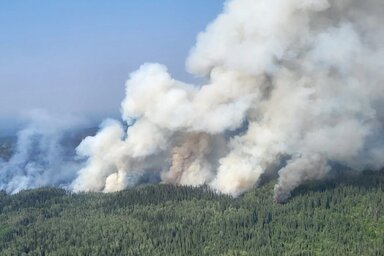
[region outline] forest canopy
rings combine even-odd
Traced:
[[[237,198],[216,194],[206,187],[198,188],[168,185],[148,185],[110,194],[96,193],[88,193],[74,194],[58,188],[46,188],[23,191],[14,195],[9,195],[4,192],[0,192],[0,247],[1,255],[59,255],[307,255],[384,255],[384,249],[384,172],[366,172],[362,175],[344,176],[325,182],[308,184],[295,190],[289,202],[285,204],[275,204],[272,199],[273,181],[268,183]]]

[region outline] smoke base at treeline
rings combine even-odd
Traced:
[[[206,185],[218,192],[237,196],[257,186],[263,177],[277,174],[278,180],[275,189],[275,201],[286,201],[296,187],[305,182],[323,179],[336,169],[344,169],[356,174],[364,169],[379,170],[384,166],[384,63],[383,2],[378,0],[359,1],[355,0],[234,0],[226,2],[222,13],[200,34],[186,61],[188,71],[194,75],[205,77],[208,83],[195,85],[173,79],[165,66],[153,63],[145,64],[131,74],[126,84],[126,95],[121,105],[122,121],[108,120],[103,122],[98,133],[83,140],[70,160],[65,158],[59,143],[62,132],[69,128],[59,122],[55,128],[42,126],[37,128],[32,125],[20,133],[16,152],[10,160],[1,164],[0,188],[13,193],[25,188],[52,185],[64,186],[73,191],[118,191],[145,181],[194,186]],[[40,153],[31,154],[37,159],[30,160],[25,150],[32,147]]]

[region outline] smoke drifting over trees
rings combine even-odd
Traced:
[[[15,193],[25,189],[47,186],[59,186],[64,187],[69,185],[76,176],[76,171],[81,165],[80,161],[76,161],[72,143],[76,141],[69,132],[82,123],[80,121],[70,117],[65,117],[55,118],[45,112],[39,111],[33,111],[28,118],[28,123],[26,127],[18,133],[17,140],[12,156],[7,160],[0,160],[0,190],[4,190],[11,193]]]
[[[125,125],[112,120],[105,121],[97,135],[85,139],[77,148],[77,154],[86,161],[69,187],[75,191],[117,191],[136,184],[146,175],[157,175],[165,183],[197,186],[206,184],[216,191],[236,196],[254,187],[266,172],[279,173],[279,178],[275,188],[276,201],[285,201],[292,190],[304,182],[324,178],[335,164],[355,172],[365,169],[380,170],[384,165],[384,55],[384,34],[382,29],[384,5],[381,0],[360,1],[356,0],[234,0],[226,2],[223,12],[200,34],[187,60],[187,68],[191,73],[208,79],[205,85],[194,85],[174,80],[162,64],[145,64],[132,74],[126,84],[126,96],[120,108]]]

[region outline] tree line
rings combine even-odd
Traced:
[[[58,188],[46,188],[23,191],[14,195],[7,195],[4,191],[0,193],[0,255],[199,255],[374,255],[384,255],[384,172],[366,172],[357,176],[345,175],[327,182],[307,184],[295,190],[291,199],[285,204],[275,204],[272,198],[273,182],[268,183],[237,198],[217,194],[205,187],[198,188],[167,185],[150,185],[134,188],[111,194],[93,193],[74,194]]]

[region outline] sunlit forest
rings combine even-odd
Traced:
[[[0,192],[0,255],[251,255],[384,255],[384,172],[366,172],[360,175],[342,175],[337,178],[325,182],[308,184],[295,190],[290,200],[285,204],[274,204],[272,197],[274,181],[267,181],[259,187],[237,198],[217,194],[205,187],[198,188],[167,185],[148,185],[110,194],[95,193],[73,194],[57,188],[46,188],[23,191],[14,195],[8,195],[4,192]]]

